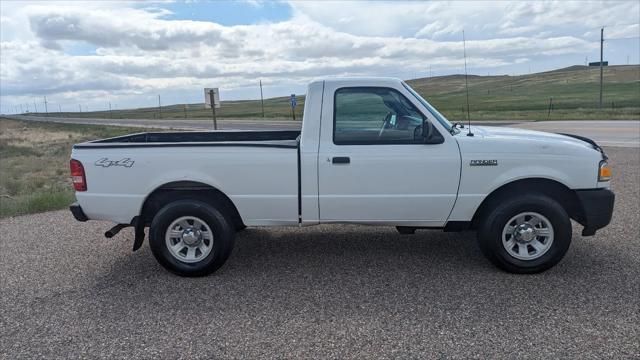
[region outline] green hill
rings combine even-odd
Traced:
[[[542,120],[548,117],[552,119],[640,119],[640,65],[632,66],[616,66],[604,67],[603,110],[598,109],[599,97],[599,68],[580,66],[576,66],[547,72],[516,76],[468,76],[471,119],[529,119]],[[407,81],[411,86],[448,117],[458,120],[465,118],[462,112],[466,105],[466,95],[463,74]],[[552,113],[548,113],[550,102],[552,103]]]
[[[558,119],[640,119],[640,65],[605,66],[604,80],[603,109],[598,109],[599,93],[599,67],[575,66],[547,72],[515,76],[468,76],[471,119],[477,120],[524,119],[535,120]],[[466,96],[464,75],[450,75],[406,81],[452,121],[466,120]],[[70,117],[119,118],[211,118],[211,111],[201,103],[163,106],[160,114],[157,107],[113,111],[70,113],[62,113],[58,115]],[[262,117],[260,100],[223,101],[217,112],[218,118],[257,119]],[[289,97],[279,97],[264,100],[265,119],[291,119]],[[304,105],[304,97],[298,97],[296,117],[300,119]]]

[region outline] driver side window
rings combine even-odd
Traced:
[[[414,144],[422,142],[421,127],[425,117],[403,95],[394,89],[377,87],[354,87],[337,89],[334,96],[334,129],[333,140],[336,145],[389,144]]]

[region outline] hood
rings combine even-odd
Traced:
[[[481,126],[472,126],[472,131],[475,136],[471,137],[465,136],[467,129],[463,129],[456,137],[461,145],[468,151],[477,152],[510,153],[531,153],[546,154],[569,155],[590,154],[596,156],[604,156],[600,148],[588,139],[584,140],[566,135],[531,130],[505,127]]]
[[[584,140],[567,135],[532,130],[504,127],[482,126],[472,126],[472,131],[476,136],[480,136],[489,140],[494,139],[515,140],[515,141],[548,143],[555,144],[562,143],[569,146],[576,146],[591,149],[595,149],[594,145]]]

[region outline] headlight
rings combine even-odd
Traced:
[[[601,182],[609,181],[610,180],[612,175],[612,171],[611,168],[606,160],[602,160],[599,164],[598,181]]]

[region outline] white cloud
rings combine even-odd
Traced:
[[[293,2],[293,18],[284,22],[229,26],[204,21],[170,20],[170,13],[159,4],[141,9],[136,3],[30,3],[20,6],[2,1],[0,75],[0,91],[3,102],[23,102],[31,96],[43,94],[64,99],[99,97],[101,102],[104,96],[126,99],[164,92],[193,91],[214,84],[226,89],[243,88],[261,78],[268,84],[300,85],[317,76],[336,75],[379,75],[402,76],[425,71],[430,65],[442,71],[459,72],[462,68],[460,32],[465,27],[470,66],[484,69],[521,64],[540,58],[589,52],[598,46],[598,42],[584,37],[599,21],[605,21],[623,37],[638,32],[637,20],[630,11],[638,8],[638,3],[588,3],[581,6],[574,3],[547,2],[541,3],[473,2],[389,3]],[[96,50],[77,55],[71,50],[79,45]],[[595,17],[596,9],[606,7],[609,11]]]
[[[613,39],[624,38],[634,38],[632,37],[639,38],[640,36],[640,24],[637,23],[633,24],[624,24],[617,26],[607,27],[607,38]]]
[[[305,17],[336,30],[364,36],[380,36],[423,37],[433,39],[459,39],[464,28],[470,37],[483,39],[492,38],[498,35],[526,35],[534,37],[550,30],[557,36],[580,34],[588,30],[598,28],[603,25],[637,24],[640,13],[640,3],[636,1],[577,1],[556,0],[552,1],[447,1],[429,2],[397,1],[393,2],[375,1],[331,1],[313,2],[309,1],[291,2],[297,16]]]

